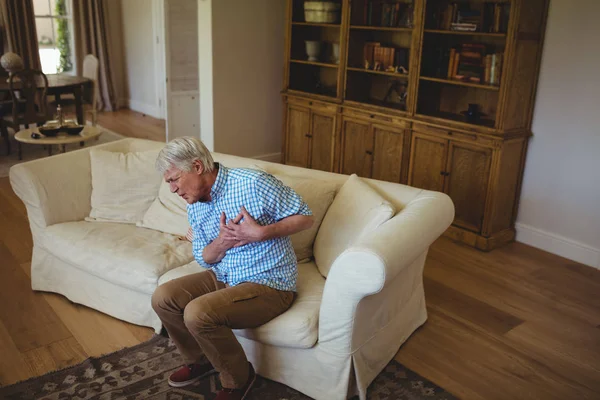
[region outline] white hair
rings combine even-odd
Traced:
[[[194,137],[180,137],[170,141],[160,152],[156,160],[155,167],[162,175],[172,167],[182,171],[189,172],[193,170],[193,162],[197,160],[201,163],[205,172],[211,172],[214,168],[214,162],[211,154],[202,141]]]

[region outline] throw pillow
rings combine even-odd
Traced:
[[[99,150],[90,150],[92,184],[91,207],[90,215],[85,221],[117,222],[134,224],[142,218],[156,197],[162,177],[153,167],[159,151],[151,151],[122,153]]]
[[[187,202],[178,195],[171,192],[169,184],[162,179],[159,191],[158,196],[144,215],[141,221],[136,224],[138,226],[171,234],[186,237],[189,226],[187,215]]]
[[[307,203],[313,214],[313,218],[314,222],[311,228],[297,233],[291,236],[292,244],[298,261],[305,261],[313,256],[313,247],[316,236],[323,219],[335,196],[337,186],[333,183],[325,181],[320,181],[308,178],[301,178],[290,176],[274,174],[274,176],[295,191]]]
[[[326,278],[332,265],[337,257],[345,250],[364,236],[372,232],[395,215],[395,207],[377,193],[354,173],[347,180],[342,187],[329,208],[316,237],[314,247],[315,261],[322,275]]]

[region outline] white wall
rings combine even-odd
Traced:
[[[278,0],[212,0],[212,84],[214,128],[214,151],[237,155],[279,161],[282,137],[282,103],[280,93],[283,75],[285,17],[285,2]],[[200,82],[201,92],[209,90],[202,76]],[[201,52],[199,56],[201,64],[200,69],[202,74],[202,65],[206,65]],[[208,121],[203,121],[202,128],[209,127]],[[200,120],[204,120],[204,110]],[[208,2],[202,0],[199,4]],[[206,38],[200,37],[201,42]]]
[[[596,17],[600,14],[600,0],[557,1],[553,0],[550,8],[532,130],[534,135],[530,142],[527,157],[517,225],[517,240],[600,269],[600,80],[597,75],[600,68],[600,53],[599,49],[600,27]]]
[[[128,92],[129,96],[124,102],[132,109],[162,119],[162,114],[160,106],[156,80],[159,56],[156,51],[155,26],[155,12],[154,1],[146,0],[127,0],[122,2],[123,36]]]

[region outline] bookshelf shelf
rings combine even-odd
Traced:
[[[298,22],[292,22],[292,26],[312,26],[317,27],[336,28],[340,28],[341,26],[340,24],[336,24],[318,23]]]
[[[409,76],[408,74],[396,73],[391,72],[379,71],[368,70],[363,68],[347,67],[347,71],[351,71],[380,75],[395,77],[400,78],[408,78]]]
[[[301,90],[295,89],[288,89],[287,91],[289,94],[298,96],[307,97],[313,99],[326,101],[329,102],[338,103],[340,102],[336,100],[335,96],[331,95],[316,93],[308,91]]]
[[[412,32],[413,28],[391,27],[371,26],[357,25],[354,25],[350,26],[351,31],[352,30],[356,30],[377,31],[398,32]]]
[[[471,31],[472,32],[466,31],[457,31],[447,30],[429,29],[425,29],[424,32],[427,33],[441,34],[450,35],[461,35],[480,36],[489,37],[502,38],[506,38],[506,33],[491,33]]]
[[[321,62],[316,62],[303,60],[291,59],[290,62],[293,63],[309,65],[336,69],[340,66],[336,64],[325,63]]]
[[[477,122],[467,122],[464,115],[445,112],[438,112],[436,113],[420,114],[416,114],[416,117],[425,121],[430,119],[441,122],[450,121],[456,122],[466,126],[479,126],[489,128],[493,128],[495,121],[487,119],[482,119]]]
[[[476,88],[489,90],[494,91],[499,91],[499,87],[494,85],[479,84],[470,82],[466,82],[458,80],[454,80],[438,78],[421,76],[420,79],[423,80],[435,82],[460,86]]]

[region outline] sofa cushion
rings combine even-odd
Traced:
[[[298,264],[297,296],[292,305],[287,311],[258,328],[234,330],[236,335],[270,345],[297,348],[312,348],[318,340],[318,325],[319,313],[325,281],[319,272],[314,262]],[[160,277],[159,284],[190,274],[207,270],[194,261],[186,265],[172,270]]]
[[[140,229],[134,225],[115,223],[92,223],[80,221],[52,225],[47,228],[41,242],[43,248],[65,262],[84,271],[117,285],[143,293],[152,294],[156,287],[159,277],[171,269],[188,263],[193,259],[191,244],[174,236],[148,229]]]
[[[297,233],[291,236],[292,244],[298,261],[306,261],[313,256],[313,251],[314,241],[323,219],[335,196],[337,187],[334,183],[306,178],[302,178],[278,174],[275,177],[294,190],[307,203],[313,214],[313,226],[309,229]]]
[[[120,153],[101,150],[90,150],[92,184],[91,211],[87,221],[108,221],[134,224],[141,219],[157,196],[162,176],[154,169],[154,163],[158,155],[158,150],[139,152]]]
[[[137,222],[137,226],[155,230],[166,233],[182,236],[186,236],[189,226],[187,215],[187,202],[177,194],[171,192],[169,184],[163,180],[159,190],[158,195],[144,215],[141,221]]]
[[[315,260],[321,274],[326,278],[334,261],[341,253],[363,237],[373,231],[382,224],[394,216],[395,212],[393,205],[382,197],[360,178],[353,173],[341,188],[325,216],[315,240],[314,250]]]

